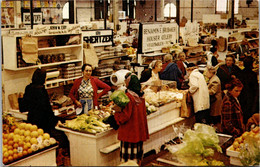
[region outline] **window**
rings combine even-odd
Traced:
[[[228,13],[229,9],[229,5],[232,5],[227,2],[230,0],[216,0],[216,13]],[[234,9],[235,7],[234,14],[238,14],[239,0],[235,0]]]
[[[69,2],[68,2],[64,5],[63,10],[63,19],[69,19]]]
[[[169,3],[165,5],[164,10],[164,17],[168,17],[173,18],[171,17],[176,17],[176,5],[172,3]]]

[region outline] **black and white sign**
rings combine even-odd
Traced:
[[[167,23],[163,24],[144,24],[140,27],[142,27],[141,34],[140,34],[142,37],[142,53],[150,52],[155,51],[161,50],[161,49],[171,43],[171,42],[176,43],[178,35],[178,25],[175,23]]]
[[[33,13],[34,17],[34,24],[42,24],[42,13]],[[30,13],[23,13],[23,23],[26,24],[31,24],[31,17]]]
[[[83,38],[83,42],[84,41],[87,43],[93,44],[93,46],[105,46],[112,45],[113,43],[113,30],[89,30],[85,31],[82,31]]]

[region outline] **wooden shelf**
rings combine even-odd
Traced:
[[[141,56],[146,57],[150,57],[161,56],[166,55],[166,53],[146,53]]]
[[[63,49],[77,47],[81,47],[82,45],[83,44],[79,44],[75,45],[70,45],[62,46],[50,47],[42,48],[38,48],[38,51],[42,51],[51,50]]]
[[[81,77],[83,76],[77,76],[79,77],[67,78],[68,79],[63,78],[55,79],[47,81],[46,81],[45,85],[46,89],[50,89],[53,88],[61,86],[58,84],[61,83],[61,82],[65,84],[66,81],[72,81]]]
[[[238,43],[243,41],[241,40],[236,41],[228,42],[228,46],[229,44],[233,44]]]
[[[112,75],[106,75],[104,76],[99,76],[101,77],[97,76],[99,79],[107,78],[111,76]]]
[[[16,71],[29,69],[38,68],[52,66],[71,63],[81,62],[81,60],[77,60],[79,59],[75,60],[65,61],[52,63],[44,64],[35,65],[26,67],[19,67],[15,69],[12,69],[6,68],[4,69]]]
[[[259,38],[251,38],[246,40],[250,41],[255,40],[259,40]]]
[[[122,56],[116,56],[104,58],[100,58],[99,61],[103,60],[107,60],[117,58],[119,58],[124,57],[129,55],[124,55]]]

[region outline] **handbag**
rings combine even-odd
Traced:
[[[214,103],[217,99],[215,95],[210,95],[210,104]]]

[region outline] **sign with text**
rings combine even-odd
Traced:
[[[76,24],[56,24],[58,25],[54,24],[56,25],[35,25],[33,29],[33,35],[54,35],[71,34],[77,34],[81,33],[81,30],[80,25]]]
[[[142,37],[142,53],[150,52],[155,51],[161,50],[162,48],[169,44],[171,44],[171,42],[176,43],[178,35],[178,25],[175,23],[163,23],[159,24],[144,24],[140,27],[142,27],[141,33]]]
[[[42,24],[42,13],[33,13],[34,21],[33,19],[34,24]],[[31,24],[31,17],[30,13],[23,13],[23,23],[26,24]]]
[[[103,46],[112,45],[113,43],[113,30],[109,29],[110,30],[92,30],[82,31],[83,38],[83,42],[84,41],[87,43],[93,44],[93,46]]]

